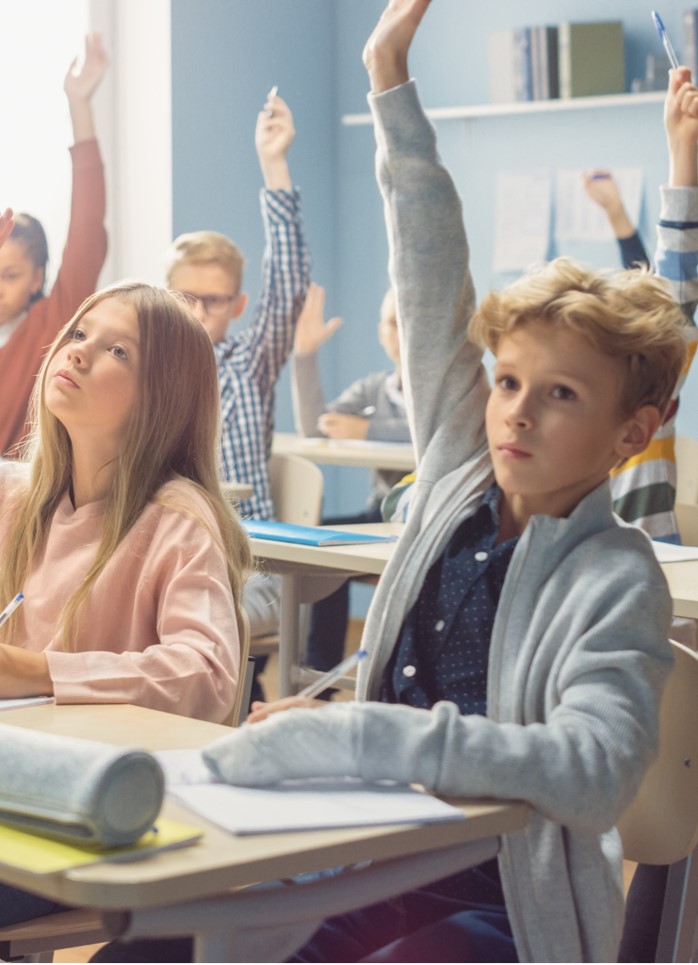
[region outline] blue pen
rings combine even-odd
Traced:
[[[679,62],[675,52],[670,42],[663,22],[658,12],[654,10],[652,12],[652,18],[655,24],[656,28],[674,70],[679,67]]]
[[[19,592],[0,614],[0,626],[4,623],[23,601],[24,597],[23,593]]]

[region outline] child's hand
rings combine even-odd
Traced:
[[[370,421],[368,418],[335,412],[326,412],[318,420],[318,427],[325,436],[331,439],[358,439],[363,440],[367,438]]]
[[[622,199],[616,182],[611,172],[599,170],[588,172],[583,172],[583,184],[586,192],[590,199],[606,211],[614,210],[622,206]]]
[[[306,697],[295,696],[291,696],[270,702],[254,701],[251,705],[251,711],[247,718],[247,723],[257,723],[277,712],[295,708],[318,709],[328,706],[328,702]]]
[[[0,248],[2,246],[9,236],[14,226],[13,210],[9,208],[0,214]]]
[[[407,55],[414,35],[429,5],[430,0],[389,0],[385,9],[364,48],[363,61],[370,78],[373,92],[378,93],[408,81]]]
[[[72,61],[64,80],[64,89],[69,101],[90,101],[93,95],[106,73],[109,66],[109,59],[103,44],[101,35],[97,33],[91,33],[85,37],[85,53],[84,62],[80,71],[76,72],[77,58]]]
[[[664,107],[664,121],[670,157],[670,183],[674,186],[690,186],[696,184],[696,143],[698,139],[698,89],[691,81],[690,69],[683,67],[669,71],[669,84]]]
[[[324,323],[325,289],[313,282],[309,286],[304,305],[297,321],[294,342],[294,354],[301,356],[315,354],[321,345],[328,340],[342,324],[342,319],[337,316]]]
[[[261,168],[265,178],[266,186],[271,189],[286,188],[290,189],[291,184],[286,161],[287,154],[295,135],[295,131],[292,113],[285,101],[278,96],[269,94],[264,108],[258,115],[255,134],[255,144]]]

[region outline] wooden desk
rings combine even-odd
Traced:
[[[305,437],[290,433],[282,433],[276,432],[273,438],[272,452],[300,455],[317,464],[325,464],[386,469],[408,472],[415,469],[415,459],[413,447],[409,444],[351,440],[331,440],[315,437]]]
[[[360,575],[380,576],[392,555],[395,546],[394,542],[319,547],[253,538],[250,542],[255,559],[281,575],[280,637],[279,652],[279,695],[284,696],[296,693],[299,683],[297,670],[301,657],[300,605],[321,599],[330,594],[349,578]],[[389,535],[399,535],[404,527],[400,522],[336,527],[331,528]]]
[[[673,611],[675,616],[698,619],[698,559],[660,564],[668,583],[673,602]]]
[[[447,861],[455,849],[472,847],[477,862],[488,846],[496,852],[498,836],[525,826],[528,808],[522,803],[458,802],[469,820],[424,826],[383,827],[240,837],[231,836],[181,807],[167,801],[163,814],[205,828],[204,838],[195,846],[164,852],[138,862],[97,864],[48,875],[35,876],[0,860],[0,879],[5,883],[35,891],[57,901],[82,907],[129,912],[112,920],[124,927],[143,918],[151,934],[168,933],[166,921],[192,920],[191,930],[216,933],[216,942],[205,934],[197,944],[197,961],[263,961],[269,959],[238,957],[245,952],[230,931],[225,909],[234,917],[236,901],[245,900],[245,909],[265,898],[262,891],[249,891],[244,895],[222,893],[255,883],[370,859],[378,861],[429,852]],[[11,724],[47,733],[92,738],[118,745],[140,745],[152,750],[201,746],[229,731],[225,727],[127,705],[94,705],[72,706],[43,705],[1,713],[2,724]],[[280,892],[275,890],[264,906],[264,922],[271,928]],[[306,885],[286,890],[296,894]],[[217,910],[211,925],[211,908]]]

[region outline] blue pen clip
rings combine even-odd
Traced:
[[[676,54],[670,42],[663,22],[661,17],[657,11],[653,10],[651,15],[661,41],[665,49],[674,70],[679,67],[679,62]]]

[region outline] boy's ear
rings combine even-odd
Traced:
[[[232,310],[231,319],[238,319],[243,313],[249,301],[249,295],[245,293],[239,293],[232,305]]]
[[[662,416],[659,409],[653,405],[646,405],[641,407],[625,422],[623,434],[617,449],[618,454],[622,460],[628,459],[642,452],[648,445],[661,423]]]

